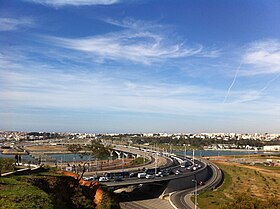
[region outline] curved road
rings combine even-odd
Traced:
[[[195,191],[195,188],[191,188],[189,189],[173,193],[170,197],[170,201],[174,208],[179,209],[190,209],[195,208],[195,206],[193,202],[191,200],[192,193]],[[213,173],[211,178],[205,183],[205,185],[197,187],[197,191],[200,192],[203,190],[212,189],[216,188],[217,184],[218,186],[222,180],[223,176],[223,175],[220,169],[214,164],[210,162],[208,162],[211,168]]]

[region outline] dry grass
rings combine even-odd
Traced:
[[[199,195],[199,208],[218,208],[230,201],[236,198],[239,194],[243,193],[250,196],[264,201],[270,198],[272,198],[280,200],[280,169],[271,169],[268,167],[262,167],[245,165],[237,163],[228,162],[227,160],[218,159],[212,162],[216,163],[225,173],[225,181],[222,186],[215,191],[210,191],[203,194]]]

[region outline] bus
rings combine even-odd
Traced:
[[[106,177],[110,179],[119,178],[121,177],[122,178],[129,177],[129,172],[127,171],[124,171],[120,172],[109,172],[105,174],[105,178]]]

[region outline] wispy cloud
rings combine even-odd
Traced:
[[[0,63],[5,63],[9,65],[0,66],[0,83],[1,88],[0,97],[1,103],[11,108],[45,108],[92,111],[119,112],[151,113],[162,114],[189,115],[222,114],[222,113],[235,114],[242,112],[249,112],[261,114],[263,105],[271,107],[270,114],[274,114],[273,103],[260,101],[252,104],[251,101],[257,101],[260,97],[259,92],[246,90],[240,91],[232,91],[232,97],[229,103],[221,105],[220,100],[226,92],[199,85],[173,84],[162,82],[154,78],[148,82],[145,77],[135,80],[129,78],[133,77],[133,72],[129,72],[127,75],[123,74],[120,78],[105,72],[101,74],[97,72],[92,72],[82,68],[78,70],[70,69],[66,72],[64,68],[55,67],[51,65],[42,64],[20,57],[20,63],[18,58],[15,53],[11,58],[4,56],[0,56]]]
[[[84,114],[89,118],[87,124],[96,123],[105,126],[107,119],[121,121],[118,117],[112,115],[118,114],[122,117],[126,114],[140,123],[144,123],[143,114],[154,119],[159,126],[163,126],[162,119],[170,122],[166,123],[171,125],[170,118],[179,118],[176,123],[183,118],[181,125],[186,128],[190,120],[207,120],[216,123],[220,120],[227,124],[240,124],[242,120],[247,119],[242,123],[247,125],[249,120],[255,122],[255,117],[279,117],[279,103],[279,98],[274,97],[264,100],[258,91],[244,89],[231,91],[231,97],[228,102],[224,104],[220,102],[227,92],[200,83],[192,84],[164,81],[151,73],[140,73],[136,71],[125,71],[114,68],[114,72],[121,70],[121,76],[117,76],[110,71],[104,70],[104,65],[100,65],[102,72],[101,74],[96,65],[94,70],[88,70],[88,66],[80,65],[78,70],[74,65],[59,64],[30,58],[28,53],[26,58],[23,52],[19,54],[19,49],[5,54],[0,54],[0,104],[1,108],[0,115],[4,121],[10,121],[13,117],[23,118],[29,120],[32,128],[38,124],[38,120],[33,121],[33,117],[46,118],[45,123],[53,124],[54,118],[58,118],[62,123],[66,122],[60,117],[71,117],[75,114]],[[101,114],[102,118],[92,119],[91,114]],[[74,122],[70,121],[66,123],[76,127]],[[55,126],[49,125],[52,130]],[[60,123],[56,127],[62,127]],[[206,127],[209,125],[205,121]],[[161,118],[159,122],[157,117]]]
[[[120,34],[108,34],[103,36],[99,36],[76,39],[72,39],[55,37],[49,37],[48,40],[52,43],[58,46],[62,47],[76,50],[88,53],[92,53],[93,57],[97,55],[100,59],[109,60],[128,60],[140,63],[148,64],[159,59],[176,58],[186,57],[190,56],[197,55],[202,52],[203,47],[190,48],[184,47],[183,43],[169,44],[165,43],[161,36],[160,36],[146,32],[148,33]]]
[[[28,17],[14,18],[0,17],[0,31],[13,31],[18,30],[22,28],[26,28],[33,27],[35,26],[35,22],[34,19]]]
[[[51,64],[43,64],[39,62],[24,58],[24,56],[14,53],[9,56],[4,55],[0,56],[0,63],[5,64],[0,66],[0,84],[1,88],[0,97],[1,103],[9,107],[42,108],[66,109],[79,110],[83,109],[93,111],[103,111],[108,112],[112,111],[171,114],[191,114],[204,112],[215,111],[209,106],[205,107],[205,102],[200,102],[213,93],[213,89],[193,85],[179,84],[172,84],[160,81],[156,78],[150,77],[150,82],[145,75],[139,77],[137,71],[131,72],[123,73],[121,77],[117,77],[109,72],[88,71],[86,68],[81,66],[79,70],[75,70],[73,66],[65,72],[65,67],[54,66]],[[217,92],[212,96],[217,96]],[[137,76],[137,80],[133,79]]]
[[[131,29],[139,31],[139,30],[144,31],[154,29],[152,30],[163,28],[165,29],[169,26],[165,25],[164,26],[160,24],[159,24],[155,21],[146,21],[136,20],[132,18],[128,17],[125,18],[121,20],[118,20],[110,18],[106,18],[100,19],[103,21],[109,24],[117,26],[123,28]]]
[[[45,5],[56,6],[66,6],[68,5],[79,6],[98,5],[110,5],[118,3],[124,1],[122,0],[24,0],[27,1],[32,2]]]
[[[253,75],[268,74],[272,74],[279,73],[280,71],[280,41],[277,39],[273,39],[271,40],[267,40],[255,42],[249,45],[248,48],[242,58],[245,65],[246,63],[247,67],[242,72],[243,75]]]
[[[159,61],[170,59],[190,57],[190,56],[205,57],[211,58],[219,56],[219,50],[208,50],[199,44],[193,44],[189,46],[175,37],[171,40],[163,31],[161,25],[154,25],[150,23],[146,23],[139,21],[133,21],[132,19],[128,19],[121,22],[110,20],[106,21],[119,26],[125,29],[120,31],[108,33],[101,36],[96,36],[76,38],[50,37],[44,37],[47,42],[63,48],[66,48],[75,50],[89,54],[92,54],[92,57],[98,60],[132,61],[137,63],[148,64]]]

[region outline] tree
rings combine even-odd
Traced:
[[[100,142],[102,141],[93,140],[91,143],[90,147],[89,145],[89,150],[92,156],[93,155],[97,160],[108,157],[110,156],[110,147],[105,146]],[[102,166],[102,164],[100,165]],[[100,168],[102,169],[102,167]]]
[[[71,144],[67,146],[68,151],[72,152],[72,153],[76,154],[82,150],[82,149],[81,145],[77,144]]]

